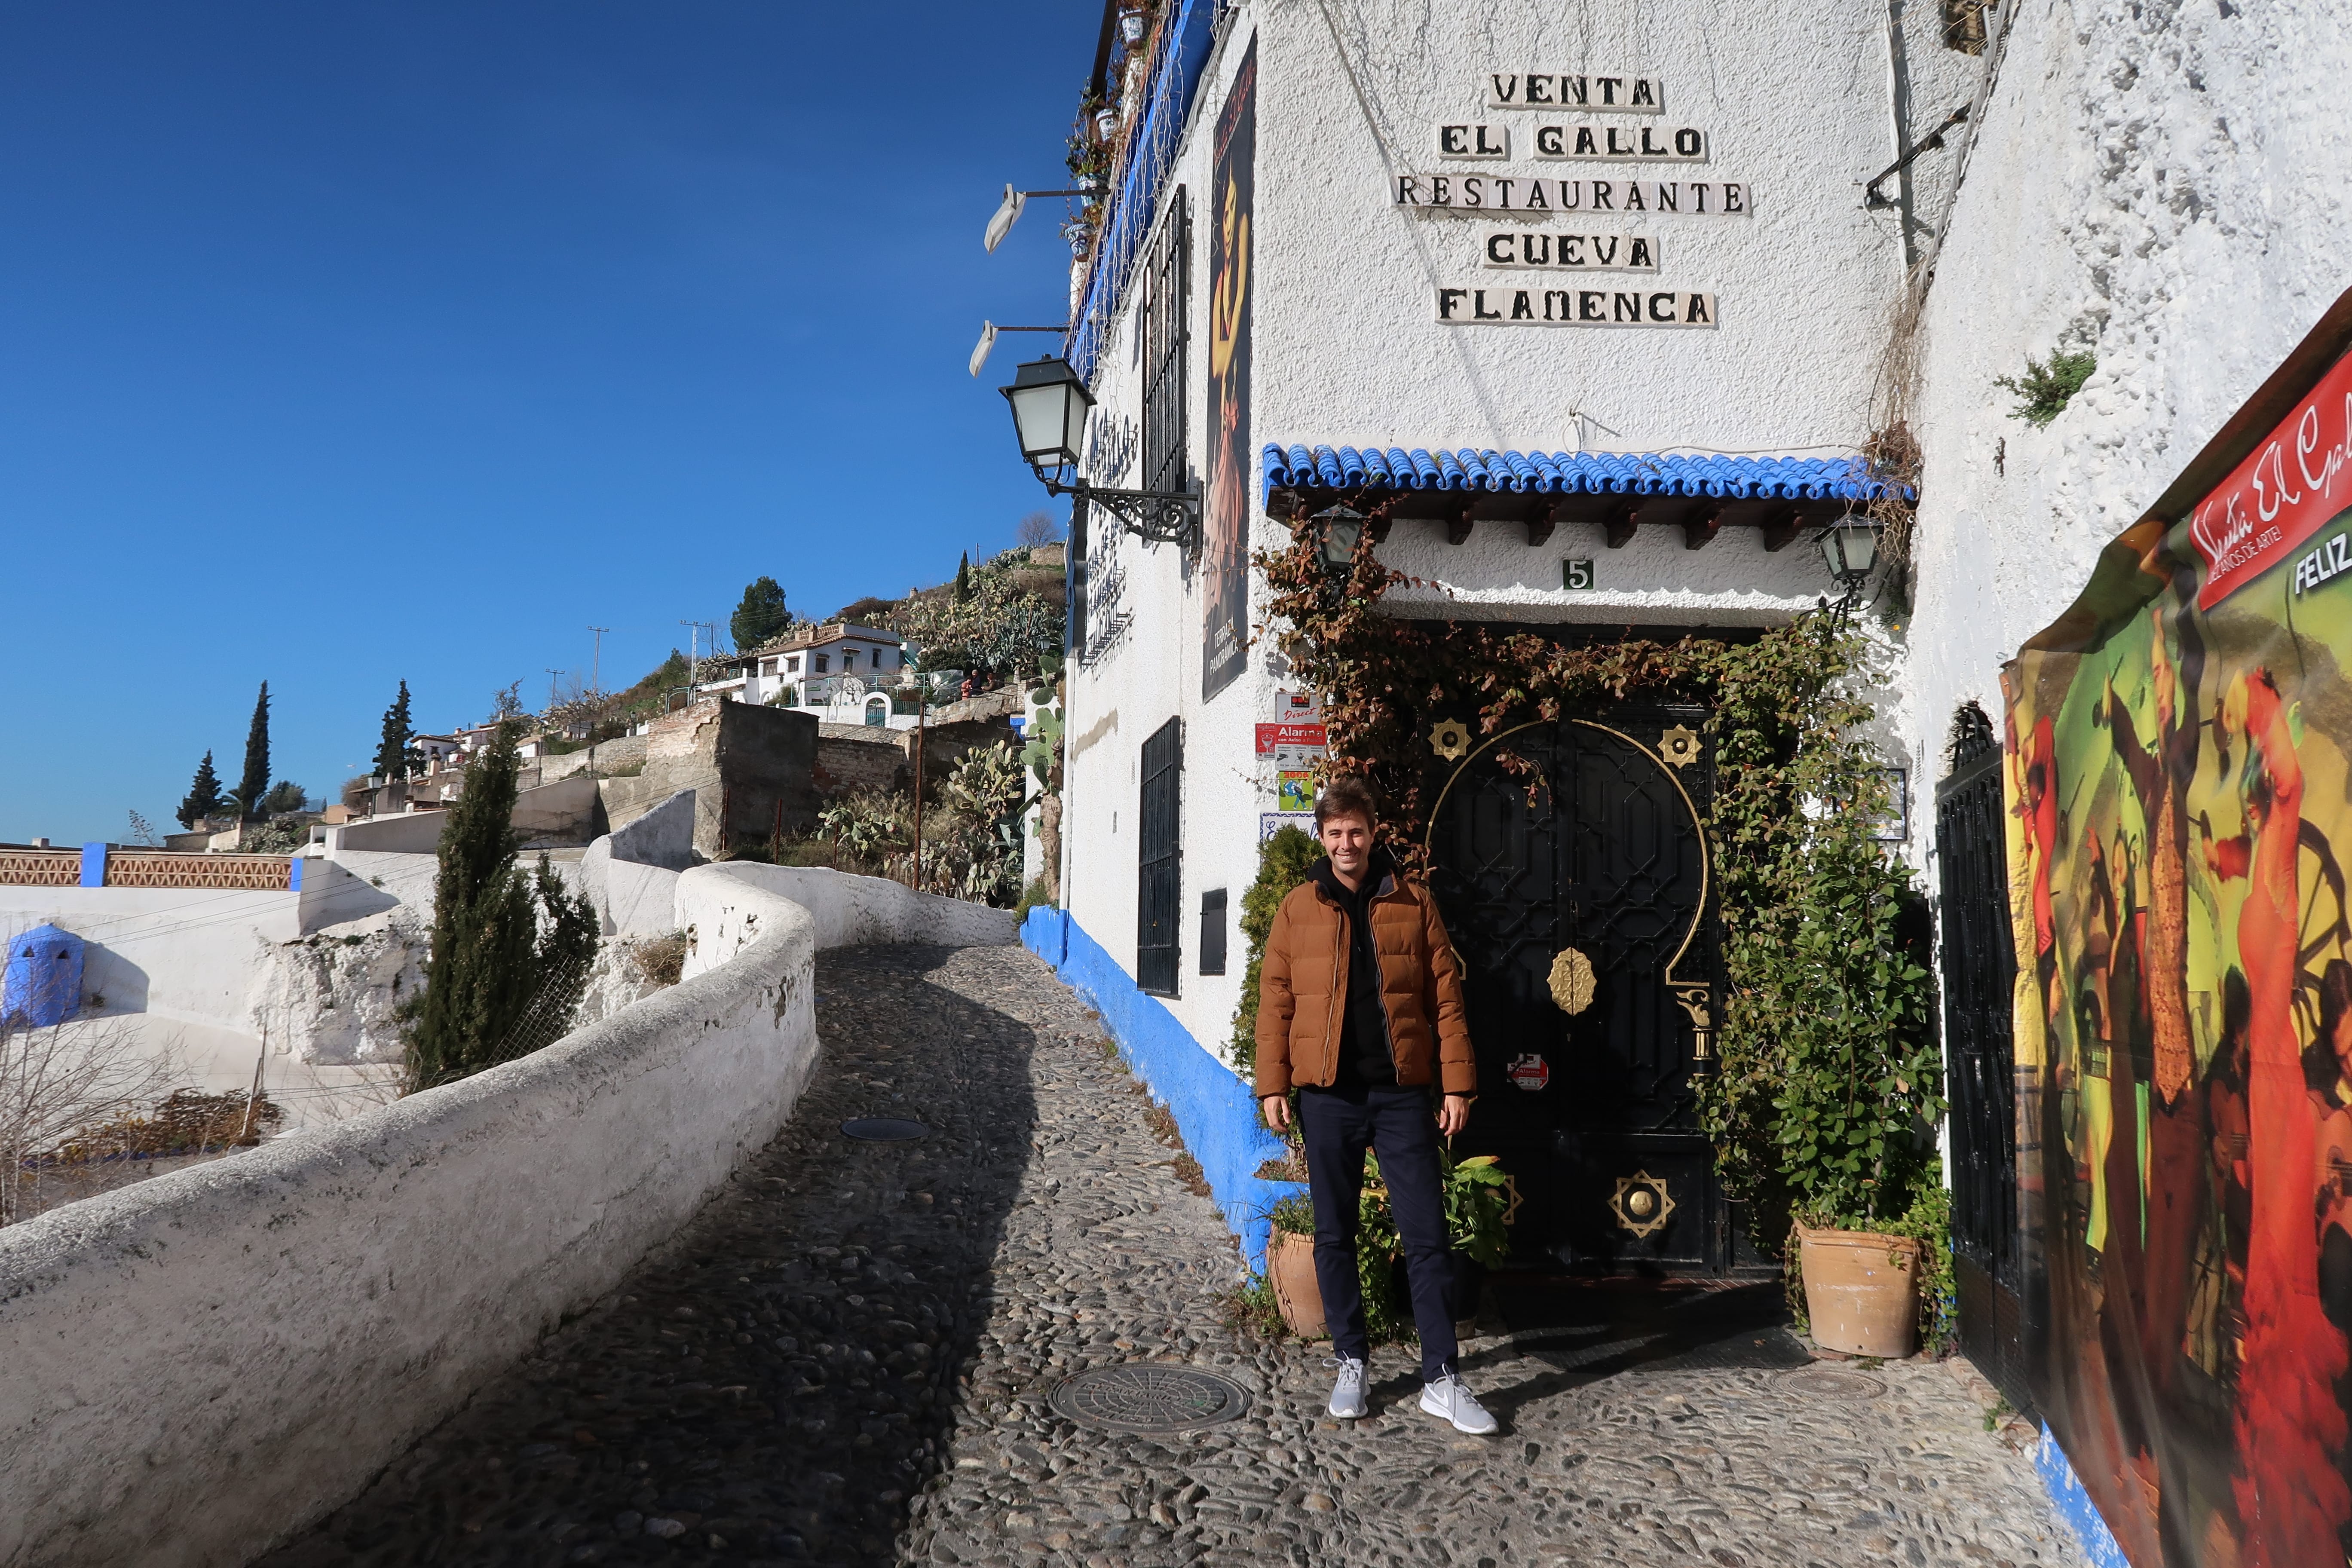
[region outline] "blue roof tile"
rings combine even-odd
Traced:
[[[1907,498],[1916,496],[1912,486],[1887,486],[1859,458],[1769,458],[1670,454],[1553,453],[1463,449],[1441,450],[1292,445],[1268,444],[1262,454],[1265,488],[1343,489],[1369,485],[1390,488],[1526,492],[1704,496],[1739,500],[1876,500],[1893,489]]]

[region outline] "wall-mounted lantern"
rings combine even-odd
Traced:
[[[1829,573],[1852,595],[1874,566],[1878,531],[1873,524],[1849,517],[1825,529],[1819,541]]]
[[[1087,419],[1096,399],[1066,361],[1050,356],[1019,365],[1013,384],[1000,388],[1013,411],[1022,454],[1049,494],[1073,496],[1072,540],[1085,539],[1085,512],[1089,504],[1099,504],[1118,517],[1128,531],[1151,542],[1174,542],[1189,550],[1198,546],[1201,523],[1201,499],[1190,490],[1164,491],[1122,489],[1092,486],[1082,475],[1065,483],[1057,475],[1080,464]]]
[[[1352,570],[1354,554],[1362,535],[1365,521],[1363,514],[1343,505],[1336,505],[1310,517],[1309,521],[1315,525],[1315,538],[1318,559],[1325,572],[1331,576],[1344,576]]]

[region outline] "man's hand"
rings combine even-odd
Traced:
[[[1262,1100],[1262,1113],[1267,1125],[1277,1133],[1287,1129],[1290,1119],[1286,1095],[1270,1095]]]
[[[1444,1098],[1437,1120],[1441,1134],[1450,1137],[1461,1131],[1466,1123],[1470,1107],[1470,1097],[1455,1094],[1447,1094]]]

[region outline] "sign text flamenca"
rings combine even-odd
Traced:
[[[2188,533],[2208,571],[2197,605],[2208,610],[2274,565],[2283,564],[2299,546],[2352,503],[2352,354],[2338,362],[2271,435],[2192,514]]]

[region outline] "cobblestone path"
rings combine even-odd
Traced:
[[[1466,1342],[1464,1370],[1505,1423],[1499,1436],[1468,1439],[1419,1414],[1412,1360],[1402,1348],[1375,1352],[1371,1415],[1346,1429],[1324,1417],[1321,1351],[1235,1336],[1222,1309],[1241,1266],[1212,1204],[1188,1191],[1094,1020],[1041,964],[1020,950],[889,948],[824,953],[818,963],[822,1063],[791,1127],[663,1253],[437,1430],[310,1536],[262,1560],[273,1568],[336,1564],[796,1562],[1156,1568],[1160,1564],[1605,1564],[1740,1568],[1893,1563],[1989,1568],[2081,1563],[2024,1458],[1984,1427],[1984,1402],[1942,1366],[1896,1363],[1864,1374],[1865,1397],[1799,1390],[1787,1372],[1633,1369],[1609,1376],[1570,1371],[1499,1331]],[[1048,1407],[1053,1387],[1074,1371],[1124,1362],[1190,1363],[1234,1380],[1252,1396],[1243,1416],[1203,1430],[1153,1438],[1079,1429]],[[914,1116],[934,1130],[919,1142],[856,1144],[838,1133],[844,1117]]]

